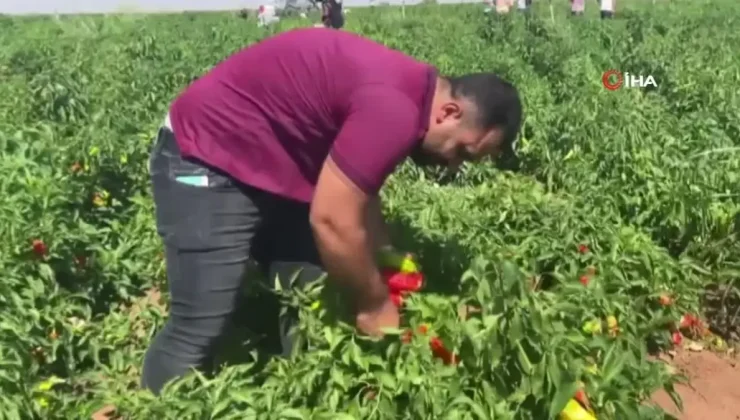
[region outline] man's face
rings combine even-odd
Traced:
[[[481,128],[476,124],[474,110],[471,104],[463,102],[455,102],[451,101],[440,105],[432,112],[429,129],[422,142],[410,156],[417,165],[424,166],[442,166],[453,172],[465,161],[476,161],[488,156],[495,157],[499,155],[503,140],[503,131],[498,127],[487,129]]]

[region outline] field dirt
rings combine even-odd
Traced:
[[[91,420],[115,420],[116,410],[115,406],[111,405],[107,405],[99,410],[92,414]]]
[[[740,364],[738,359],[706,350],[697,352],[684,349],[677,352],[675,357],[660,357],[688,377],[688,383],[677,385],[676,389],[682,398],[684,407],[682,414],[665,391],[660,391],[654,395],[653,401],[680,420],[740,420]]]

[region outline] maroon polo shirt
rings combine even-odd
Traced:
[[[184,156],[193,157],[224,171],[245,184],[294,200],[310,203],[323,162],[330,155],[336,164],[357,186],[370,195],[377,194],[384,181],[420,141],[428,128],[431,103],[436,84],[436,71],[433,67],[373,41],[345,31],[309,27],[281,33],[235,53],[189,86],[172,104],[170,114],[173,131]]]

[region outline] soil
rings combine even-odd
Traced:
[[[111,420],[115,419],[116,412],[116,408],[112,405],[107,405],[99,410],[92,414],[91,420]]]
[[[674,358],[661,357],[689,378],[687,383],[677,385],[676,389],[681,396],[684,407],[683,414],[679,411],[667,394],[661,390],[653,397],[653,401],[680,420],[740,420],[740,361],[732,357],[706,350],[696,352],[684,349],[677,352]]]

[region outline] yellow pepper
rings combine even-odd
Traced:
[[[596,420],[596,417],[591,413],[585,409],[575,400],[571,399],[561,413],[560,412],[559,420]]]
[[[45,392],[50,390],[56,385],[65,381],[55,376],[50,376],[47,380],[43,381],[37,385],[37,391]]]
[[[403,273],[415,273],[419,271],[418,265],[414,260],[412,254],[403,254],[391,249],[384,249],[379,252],[379,264],[384,267],[397,269]]]
[[[618,322],[615,316],[610,316],[608,317],[607,318],[607,324],[609,329],[612,330],[618,327]]]
[[[107,205],[110,195],[108,191],[104,190],[102,191],[94,194],[93,201],[94,206],[99,207],[104,207]]]
[[[613,316],[609,316],[608,318],[607,316],[607,324],[610,336],[614,337],[618,334],[620,330],[617,319]]]
[[[602,326],[600,321],[598,320],[587,321],[583,326],[582,329],[585,333],[595,334],[599,334],[602,330]]]
[[[596,364],[592,364],[588,366],[585,368],[586,372],[590,374],[595,375],[598,373],[598,368]]]

